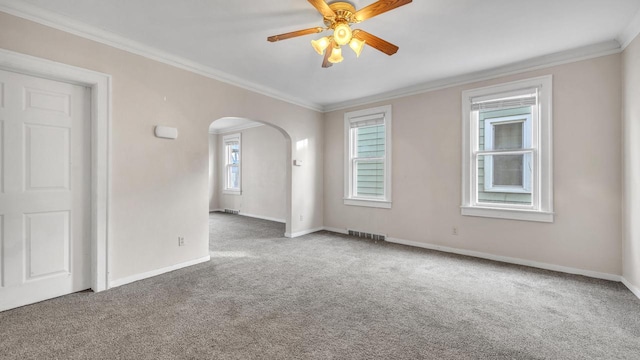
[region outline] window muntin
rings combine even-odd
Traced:
[[[551,77],[549,76],[478,89],[463,91],[463,185],[462,214],[467,215],[538,221],[553,221],[552,205],[551,110]]]
[[[347,113],[345,115],[345,204],[354,205],[389,208],[391,204],[390,170],[391,166],[390,148],[391,130],[391,106],[382,107]]]
[[[235,134],[231,135],[223,136],[225,162],[224,181],[224,188],[223,190],[225,193],[236,194],[240,193],[241,189],[241,139],[240,134]]]

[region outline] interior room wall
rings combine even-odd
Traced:
[[[218,162],[217,159],[218,134],[209,134],[209,189],[209,210],[210,212],[218,210],[220,208],[219,201],[219,193],[218,188],[219,182],[218,175],[220,170],[217,167]]]
[[[219,187],[219,209],[225,209],[238,210],[243,215],[263,218],[281,222],[285,222],[286,216],[286,168],[287,164],[286,153],[286,141],[282,134],[272,127],[266,125],[247,129],[233,133],[241,133],[241,195],[222,194],[222,186]],[[217,141],[218,145],[217,149],[218,157],[217,166],[218,184],[223,184],[224,178],[224,144],[221,137],[229,134],[220,134]]]
[[[636,294],[640,297],[640,174],[640,38],[636,38],[625,50],[623,54],[624,92],[624,181],[625,185],[624,192],[625,204],[623,254],[623,276],[626,282],[635,288]]]
[[[208,175],[209,171],[208,130],[211,121],[224,117],[242,117],[273,124],[289,134],[292,157],[308,158],[307,166],[292,169],[292,193],[286,211],[306,214],[304,221],[294,221],[286,231],[294,234],[321,227],[323,223],[322,198],[323,156],[322,114],[311,110],[253,92],[68,33],[0,12],[0,48],[35,56],[112,75],[111,172],[109,207],[109,275],[111,282],[202,258],[208,256]],[[153,129],[157,124],[179,128],[179,136],[175,141],[153,137]],[[186,246],[178,247],[177,236],[185,236]],[[300,141],[308,145],[303,149],[296,146]]]
[[[616,54],[465,85],[452,87],[363,106],[332,112],[325,115],[325,159],[324,212],[325,226],[343,230],[347,228],[386,235],[396,239],[460,249],[613,275],[621,275],[622,162],[621,145],[621,54]],[[461,216],[461,91],[549,74],[553,75],[553,154],[555,223],[543,223],[465,216]],[[392,104],[393,123],[392,186],[393,202],[391,210],[343,205],[344,112],[387,104]],[[453,235],[453,227],[458,228],[458,235]]]

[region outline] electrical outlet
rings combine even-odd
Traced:
[[[458,235],[458,229],[457,227],[453,227],[452,230],[452,235]]]
[[[303,215],[300,215],[299,217],[300,221],[303,221],[304,218]]]
[[[184,237],[178,237],[178,246],[180,246],[178,247],[185,246],[185,241]]]

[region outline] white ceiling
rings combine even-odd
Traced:
[[[637,17],[640,7],[640,0],[419,0],[354,26],[400,46],[398,53],[390,57],[367,46],[358,60],[348,48],[344,50],[345,61],[327,69],[321,68],[322,57],[311,48],[310,41],[323,35],[317,34],[271,43],[265,41],[268,36],[322,25],[322,16],[305,0],[233,0],[108,0],[0,0],[0,5],[36,9],[41,19],[51,14],[52,21],[86,24],[88,28],[117,35],[116,39],[126,39],[215,72],[220,76],[248,87],[318,109],[327,109],[343,103],[397,90],[415,88],[425,83],[443,81],[459,76],[502,67],[547,55],[597,44],[600,49],[619,48],[622,37]],[[375,0],[352,0],[358,10]]]

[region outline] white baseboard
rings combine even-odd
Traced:
[[[323,227],[323,230],[333,232],[347,235],[348,233],[349,232],[345,229],[342,229],[330,227]]]
[[[282,219],[275,218],[271,217],[264,216],[251,214],[245,213],[240,212],[239,215],[253,218],[271,221],[281,223],[286,223],[286,220]]]
[[[640,288],[636,287],[623,277],[621,277],[621,281],[634,295],[640,299]]]
[[[313,233],[324,230],[326,228],[322,227],[318,227],[313,229],[305,230],[293,233],[285,233],[285,237],[290,238],[294,238],[305,235]]]
[[[209,261],[210,259],[210,255],[197,259],[189,261],[163,268],[150,271],[143,273],[130,276],[121,279],[109,281],[110,288],[112,288],[120,286],[134,282],[159,275],[186,267]]]
[[[284,219],[275,218],[271,217],[264,216],[240,212],[237,215],[249,217],[259,219],[271,221],[281,223],[286,223],[286,220]],[[220,212],[224,213],[224,209],[213,209],[208,211],[210,212],[208,213],[216,212]]]
[[[420,242],[387,237],[386,241],[393,243],[422,248],[456,254],[480,258],[507,263],[526,266],[548,270],[585,276],[595,278],[619,282],[623,282],[634,294],[640,298],[640,289],[636,288],[627,281],[620,275],[598,272],[587,270],[539,262],[523,259],[503,256],[480,252],[449,247]],[[346,229],[342,229],[329,227],[324,227],[325,230],[343,234],[347,234]]]
[[[526,266],[565,273],[585,276],[595,278],[619,282],[621,281],[621,276],[613,274],[599,272],[539,262],[523,259],[503,256],[480,252],[449,247],[425,243],[400,239],[387,237],[386,241],[399,244],[423,248],[433,250],[486,259],[513,264]]]

